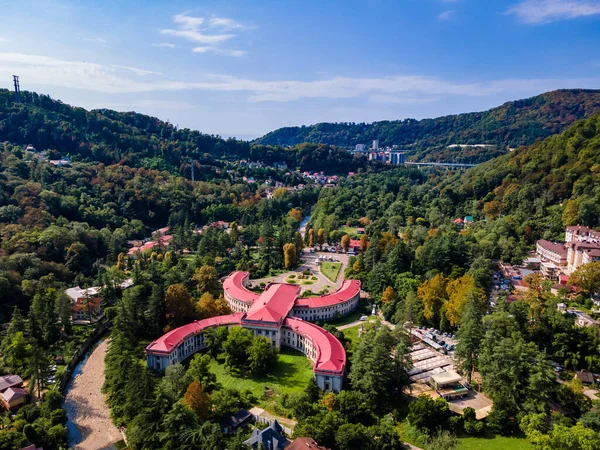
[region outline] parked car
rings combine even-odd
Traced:
[[[446,344],[445,341],[439,341],[441,342],[437,343],[443,347],[445,347]]]
[[[362,321],[366,321],[368,318],[368,316],[364,315],[362,316],[361,316],[359,320]]]

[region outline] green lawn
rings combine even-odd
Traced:
[[[238,390],[250,390],[260,402],[260,406],[268,410],[272,410],[272,403],[278,395],[285,393],[298,393],[303,391],[313,376],[312,363],[307,359],[305,355],[297,351],[282,346],[277,365],[268,375],[256,378],[248,376],[235,376],[230,373],[222,363],[212,360],[210,366],[210,370],[217,376],[217,381],[222,387],[229,388],[234,388]],[[272,396],[270,401],[264,398],[265,388],[274,391],[275,395]]]
[[[535,447],[523,438],[496,436],[491,436],[489,437],[486,436],[482,437],[460,437],[458,450],[473,450],[477,449],[494,450],[531,450]]]
[[[357,237],[357,228],[355,227],[342,226],[344,227],[340,227],[340,231],[344,232],[344,233],[349,235],[351,237]]]
[[[357,326],[349,328],[342,330],[342,332],[346,338],[350,341],[349,348],[349,350],[354,350],[358,342],[359,338],[358,334],[360,325],[357,325]]]
[[[323,262],[320,266],[321,273],[326,277],[333,282],[337,280],[342,264],[343,263],[337,262]]]

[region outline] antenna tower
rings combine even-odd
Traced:
[[[15,75],[13,75],[14,86],[15,92],[15,100],[16,102],[20,102],[21,98],[20,97],[20,90],[19,77]]]

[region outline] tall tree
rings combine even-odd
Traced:
[[[219,295],[219,288],[218,275],[215,267],[207,265],[203,265],[196,270],[192,278],[197,284],[197,290],[200,295],[207,292],[213,295]]]
[[[195,317],[194,307],[192,303],[192,299],[186,287],[182,284],[174,284],[167,288],[165,296],[167,324],[165,330],[168,331],[188,323]]]
[[[284,265],[286,269],[291,269],[296,263],[296,248],[294,244],[292,243],[288,243],[283,246],[284,258]]]
[[[347,252],[350,245],[350,239],[349,235],[346,234],[342,237],[341,242],[341,246],[344,252]]]

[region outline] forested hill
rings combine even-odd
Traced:
[[[562,133],[528,147],[521,148],[509,154],[487,162],[469,170],[441,189],[459,203],[471,204],[470,200],[475,200],[475,204],[481,215],[489,218],[507,214],[515,214],[525,220],[543,220],[546,225],[555,228],[576,224],[600,226],[600,112],[590,118],[580,121]]]
[[[369,144],[377,138],[382,146],[397,145],[401,147],[414,150],[414,160],[445,160],[458,159],[464,161],[466,155],[472,161],[487,159],[504,153],[506,146],[513,147],[528,145],[563,131],[579,119],[588,117],[600,109],[600,90],[573,89],[552,91],[527,99],[509,102],[487,111],[445,116],[440,118],[419,120],[411,119],[392,121],[383,121],[371,123],[324,123],[308,126],[282,128],[269,133],[254,142],[267,145],[292,146],[302,142],[315,142],[351,148],[360,143]],[[496,151],[484,150],[473,156],[472,150],[445,148],[451,144],[493,144],[499,147]],[[464,155],[465,151],[472,153]]]
[[[74,107],[53,99],[48,96],[26,91],[21,92],[22,103],[14,103],[14,93],[5,89],[0,91],[0,140],[20,145],[31,145],[40,150],[55,150],[63,156],[69,155],[109,164],[121,162],[155,168],[178,167],[187,158],[202,159],[204,154],[219,156],[224,154],[245,157],[249,151],[249,143],[232,139],[226,140],[189,129],[179,129],[171,124],[149,116],[132,112],[121,112],[105,109],[88,111],[82,108]]]

